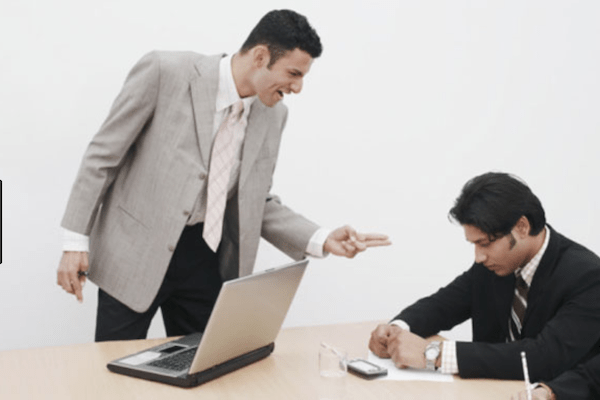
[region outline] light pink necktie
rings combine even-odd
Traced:
[[[240,100],[232,105],[230,113],[223,121],[216,135],[213,146],[209,169],[207,196],[207,204],[203,232],[203,237],[205,241],[212,250],[216,252],[222,236],[223,219],[227,196],[228,185],[233,164],[234,146],[233,133],[237,125],[241,123],[241,118],[243,110],[243,102]]]

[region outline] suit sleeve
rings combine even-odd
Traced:
[[[293,259],[298,260],[305,257],[309,241],[313,234],[319,229],[318,225],[283,204],[278,196],[273,194],[269,192],[265,200],[265,204],[263,220],[261,230],[261,236]],[[279,139],[280,139],[287,120],[287,109],[285,109],[279,132]],[[277,141],[277,155],[279,147],[279,141]]]
[[[445,287],[440,289],[434,294],[418,301],[404,310],[394,318],[405,321],[410,327],[412,332],[423,337],[427,337],[438,333],[443,330],[448,330],[457,325],[465,321],[471,317],[471,305],[473,273],[473,267],[456,278],[450,284]]]
[[[591,360],[584,364],[579,365],[576,369],[565,372],[555,379],[546,383],[555,393],[558,400],[568,399],[569,400],[588,400],[600,398],[600,356],[596,356]]]
[[[263,221],[262,236],[280,250],[296,260],[303,259],[306,255],[306,251],[309,241],[312,236],[320,227],[308,219],[290,209],[281,203],[280,198],[274,195],[270,195],[267,199]]]
[[[133,68],[129,74],[120,93],[114,102],[108,116],[99,131],[93,138],[85,153],[68,201],[67,206],[61,225],[65,228],[82,234],[89,235],[96,215],[106,192],[114,180],[118,170],[127,152],[131,151],[132,145],[152,116],[156,105],[160,76],[158,58],[155,53],[150,53],[142,58]]]

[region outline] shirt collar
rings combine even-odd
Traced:
[[[545,252],[549,242],[550,234],[550,229],[544,226],[545,234],[545,239],[543,245],[533,258],[522,268],[516,271],[515,270],[515,274],[520,273],[525,282],[530,286],[534,275]]]
[[[242,100],[244,104],[244,116],[247,116],[251,105],[253,103],[257,96],[252,96],[242,99],[239,96],[233,77],[231,64],[232,60],[232,55],[227,55],[220,60],[219,69],[219,81],[216,99],[216,112],[220,112],[228,108],[233,104],[240,100]]]

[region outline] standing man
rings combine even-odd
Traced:
[[[444,373],[457,373],[464,378],[523,379],[520,352],[526,352],[530,376],[533,381],[551,379],[598,353],[600,348],[600,259],[589,250],[565,237],[546,224],[545,213],[539,200],[523,182],[505,173],[486,173],[467,182],[449,215],[463,226],[466,238],[475,248],[475,261],[472,267],[436,293],[419,301],[405,309],[388,324],[378,326],[371,336],[369,347],[378,356],[392,358],[398,367],[437,369]],[[468,319],[472,319],[473,342],[431,341],[424,339],[443,330],[448,330]]]
[[[286,94],[301,92],[304,77],[322,50],[320,39],[305,17],[289,10],[276,10],[264,15],[239,51],[232,56],[220,55],[208,56],[187,52],[153,52],[143,57],[132,69],[106,120],[88,147],[72,190],[62,223],[66,231],[64,252],[57,273],[58,284],[82,301],[81,288],[89,265],[89,278],[99,286],[96,341],[145,338],[152,318],[160,306],[168,336],[203,331],[223,281],[252,273],[261,235],[294,259],[327,253],[351,257],[371,246],[390,244],[385,235],[359,234],[347,226],[329,232],[284,206],[270,190],[282,132],[287,118],[287,108],[280,102]]]

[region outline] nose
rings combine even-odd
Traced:
[[[290,87],[291,91],[296,94],[300,93],[302,89],[303,85],[303,81],[302,79],[298,79],[298,80],[293,82]]]
[[[475,246],[475,262],[478,263],[483,263],[487,260],[487,256],[483,250],[477,246]]]

